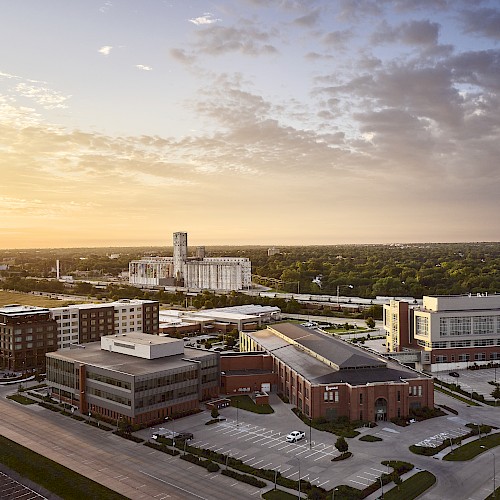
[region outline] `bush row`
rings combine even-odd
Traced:
[[[170,448],[167,445],[163,444],[154,443],[148,442],[144,442],[144,445],[162,452],[166,453],[170,455],[175,456],[179,455],[180,453],[178,450]]]
[[[258,488],[262,488],[266,486],[265,482],[254,477],[246,474],[241,474],[237,472],[226,469],[222,470],[222,475],[224,475],[245,483],[249,484]]]
[[[180,458],[189,462],[206,468],[208,472],[217,472],[220,470],[220,466],[216,463],[210,460],[205,460],[201,459],[195,455],[190,453],[182,456]]]
[[[292,410],[306,425],[310,425],[317,430],[328,432],[344,437],[351,438],[358,436],[360,432],[354,429],[368,424],[360,421],[351,421],[346,417],[339,417],[331,421],[323,417],[314,418],[312,421],[297,408],[292,408]]]

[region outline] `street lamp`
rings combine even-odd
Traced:
[[[237,397],[235,401],[236,403],[236,409],[237,425],[237,429],[239,426],[239,401]]]
[[[309,416],[309,447],[311,450],[312,444],[312,416]]]
[[[493,457],[493,498],[496,499],[496,457],[494,453],[488,448],[482,445],[479,447],[489,452]]]
[[[174,451],[175,441],[175,432],[174,419],[171,417],[168,416],[164,418],[167,423],[169,420],[172,422],[172,451]]]
[[[332,500],[335,500],[335,492],[338,491],[338,488],[334,488],[332,492]]]
[[[383,488],[383,484],[382,475],[378,478],[380,479],[381,489],[381,497],[383,500],[384,495]]]
[[[350,285],[337,285],[337,306],[339,306],[339,300],[340,288],[343,287],[347,287],[351,289],[354,288],[353,285],[349,284]]]

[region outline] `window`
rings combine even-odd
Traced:
[[[447,362],[447,356],[445,355],[438,355],[440,356],[435,356],[435,362],[438,363],[443,363]]]
[[[362,404],[363,404],[363,395],[361,392],[359,395],[359,403]]]
[[[326,390],[324,393],[324,401],[328,401],[329,395],[329,394]]]
[[[401,393],[398,389],[397,394],[397,401],[400,402],[401,400]]]
[[[477,361],[482,361],[486,360],[486,354],[484,353],[476,353],[474,356],[474,360]]]
[[[422,396],[422,386],[418,386],[418,396]]]
[[[416,335],[423,336],[428,336],[429,334],[429,321],[427,317],[421,316],[417,316],[415,317],[416,323]]]
[[[469,361],[470,359],[470,355],[468,354],[459,354],[458,357],[458,361],[460,362]]]

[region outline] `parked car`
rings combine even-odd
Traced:
[[[286,436],[286,441],[289,442],[296,442],[304,438],[305,438],[305,432],[301,431],[292,431],[291,433]]]
[[[192,440],[194,436],[193,433],[189,432],[180,432],[175,436],[175,440],[183,440],[187,441]]]
[[[458,372],[452,371],[453,372],[449,372],[449,376],[454,377],[459,377],[459,373]]]

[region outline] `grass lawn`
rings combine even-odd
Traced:
[[[379,437],[371,435],[364,435],[359,438],[360,441],[370,442],[374,442],[383,441],[383,439]]]
[[[479,406],[481,405],[475,402],[470,399],[463,397],[453,392],[443,388],[434,384],[434,389],[445,394],[454,398],[471,406]]]
[[[436,481],[436,477],[428,471],[421,471],[404,481],[400,486],[396,486],[387,492],[384,492],[384,499],[389,500],[398,500],[402,499],[409,500],[415,499],[433,485]]]
[[[7,399],[10,399],[24,405],[28,405],[37,403],[38,402],[34,400],[24,396],[20,394],[15,394],[13,395],[7,396]]]
[[[56,299],[52,299],[48,298],[48,297],[9,291],[0,291],[0,307],[8,304],[12,304],[31,305],[41,307],[62,307],[68,303],[67,301],[61,301]]]
[[[267,492],[262,495],[262,498],[266,500],[296,500],[297,498],[297,494],[293,495],[289,493],[279,489],[275,489],[277,490],[271,490]]]
[[[92,497],[101,500],[122,500],[127,498],[55,462],[32,451],[0,435],[0,462],[24,477],[32,481],[64,499],[73,500],[87,500]]]
[[[329,333],[332,333],[340,335],[347,335],[361,333],[367,333],[372,331],[374,330],[362,327],[357,327],[359,328],[352,328],[347,330],[343,328],[325,328],[324,330]]]
[[[487,435],[465,444],[455,449],[442,458],[443,460],[452,461],[464,461],[473,459],[478,455],[485,452],[488,449],[494,448],[500,444],[500,434],[494,434],[492,435]],[[486,449],[480,447],[485,445]]]
[[[269,404],[261,405],[256,405],[251,398],[247,395],[241,395],[237,396],[230,396],[231,406],[241,409],[249,411],[260,414],[268,414],[275,412]]]

